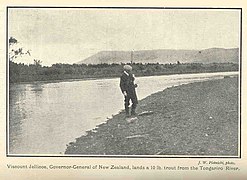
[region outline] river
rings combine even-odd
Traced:
[[[9,154],[34,155],[58,155],[64,153],[67,144],[83,134],[88,130],[92,129],[97,125],[105,121],[113,115],[118,113],[123,107],[123,96],[120,91],[119,84],[119,78],[113,78],[111,79],[83,80],[79,81],[47,83],[41,82],[22,84],[11,84],[9,90]],[[142,99],[151,94],[162,90],[168,87],[175,86],[188,83],[222,78],[227,75],[237,75],[239,72],[222,72],[218,73],[208,73],[171,75],[140,77],[136,78],[138,99]]]

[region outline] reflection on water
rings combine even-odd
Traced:
[[[120,109],[123,109],[123,97],[119,88],[119,77],[112,79],[107,79],[80,81],[53,83],[14,84],[10,84],[9,99],[9,154],[57,154],[65,152],[66,144],[85,133],[86,130],[92,129],[97,125],[107,120],[105,119],[113,114],[118,113]],[[235,72],[230,72],[228,73],[189,74],[183,75],[155,76],[149,77],[141,77],[136,79],[138,86],[137,92],[139,100],[153,93],[164,89],[168,87],[192,82],[210,79],[221,78],[225,75],[235,75],[239,73]]]

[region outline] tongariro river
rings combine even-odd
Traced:
[[[95,126],[104,122],[114,114],[117,114],[123,107],[123,96],[120,91],[119,84],[119,78],[113,78],[111,79],[83,80],[79,81],[47,83],[43,82],[20,84],[10,84],[9,93],[9,154],[34,155],[54,155],[63,154],[66,148],[66,144],[73,141],[82,135],[88,130],[93,129]],[[185,74],[142,77],[136,78],[138,99],[142,99],[153,93],[163,90],[168,87],[195,82],[222,78],[227,75],[238,75],[238,72],[222,72],[218,73]]]

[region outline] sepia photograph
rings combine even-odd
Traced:
[[[241,29],[241,8],[164,8],[90,7],[7,7],[7,14],[7,118],[6,122],[7,142],[7,156],[84,157],[153,157],[157,158],[190,157],[224,157],[237,158],[241,156]]]

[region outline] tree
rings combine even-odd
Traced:
[[[15,38],[14,37],[10,37],[9,40],[9,60],[12,61],[18,57],[19,57],[23,55],[28,54],[30,57],[31,55],[30,50],[25,51],[24,52],[23,47],[18,47],[18,45],[19,41]]]
[[[9,46],[14,45],[12,44],[17,44],[18,42],[14,37],[10,37],[9,42]]]
[[[34,59],[34,65],[36,66],[40,66],[41,68],[41,65],[42,61],[40,60]]]

